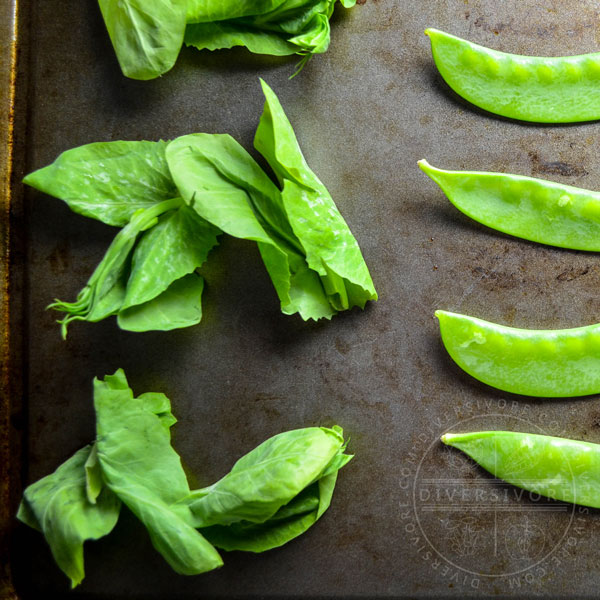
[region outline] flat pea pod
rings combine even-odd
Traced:
[[[424,32],[430,37],[433,57],[439,72],[449,86],[459,95],[475,105],[492,113],[519,120],[546,123],[559,123],[595,120],[600,118],[600,53],[561,57],[537,57],[509,54],[484,47],[435,29],[428,29]]]
[[[489,385],[504,391],[525,395],[541,397],[572,397],[600,393],[600,324],[577,328],[556,330],[530,330],[503,326],[469,316],[438,310],[435,314],[439,321],[442,339],[447,351],[455,362],[471,376]]]
[[[446,444],[458,448],[472,458],[481,466],[496,477],[521,488],[549,498],[596,508],[600,508],[600,445],[592,443],[536,434],[502,431],[483,431],[467,433],[448,433],[442,436],[441,441]]]
[[[590,251],[600,251],[600,193],[531,177],[500,173],[467,171],[448,171],[433,167],[424,159],[417,163],[425,173],[436,182],[455,207],[471,218],[487,226],[511,235],[532,241],[565,248]]]

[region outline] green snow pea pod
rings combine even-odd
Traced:
[[[435,29],[428,29],[424,32],[429,36],[434,60],[440,73],[448,85],[458,94],[475,105],[495,114],[520,120],[549,123],[577,122],[600,119],[600,53],[561,57],[537,57],[509,54],[484,47]]]
[[[438,310],[435,314],[439,321],[442,340],[452,359],[467,373],[486,384],[505,391],[525,395],[543,397],[571,397],[600,393],[600,324],[577,328],[557,330],[530,330],[507,327],[464,315]]]
[[[474,459],[477,463],[496,477],[521,488],[554,499],[596,508],[600,508],[600,445],[592,443],[536,434],[502,431],[485,431],[466,433],[446,433],[441,439],[443,443],[458,448]]]
[[[505,233],[536,242],[567,248],[590,251],[600,251],[600,193],[530,177],[502,173],[442,170],[431,166],[425,159],[418,163],[423,171],[438,184],[451,202],[463,213],[482,224]]]

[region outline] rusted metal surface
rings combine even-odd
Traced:
[[[294,61],[253,56],[242,50],[212,53],[184,50],[174,70],[157,81],[133,82],[121,76],[94,0],[31,0],[29,80],[26,157],[16,167],[20,173],[49,164],[61,151],[91,141],[123,139],[167,139],[190,132],[229,132],[249,148],[262,106],[258,75],[274,86],[293,124],[309,163],[328,186],[361,245],[381,297],[378,304],[314,325],[280,314],[276,298],[254,245],[226,238],[208,262],[204,323],[171,333],[133,334],[119,331],[114,322],[73,325],[67,342],[62,341],[53,315],[43,309],[53,298],[74,299],[116,231],[71,213],[59,201],[28,190],[25,196],[26,219],[18,233],[26,241],[24,357],[27,369],[14,374],[23,382],[26,400],[26,484],[48,473],[94,436],[91,379],[123,366],[136,391],[160,390],[168,394],[179,420],[173,441],[200,485],[217,479],[242,454],[273,433],[299,426],[340,423],[349,435],[356,458],[341,474],[331,509],[315,528],[285,547],[259,556],[231,553],[220,571],[190,578],[175,575],[151,547],[145,531],[127,513],[109,538],[86,545],[86,580],[72,593],[37,532],[17,527],[10,562],[19,598],[39,598],[54,593],[76,598],[426,597],[595,597],[600,585],[600,513],[518,495],[435,441],[444,430],[511,428],[600,442],[600,411],[596,398],[554,401],[510,396],[477,383],[453,365],[441,346],[433,311],[439,307],[521,327],[560,328],[600,321],[600,259],[594,254],[555,249],[517,240],[477,225],[458,213],[415,165],[421,157],[442,168],[504,171],[536,176],[600,190],[599,125],[541,126],[502,120],[465,104],[448,89],[436,72],[423,31],[429,25],[507,52],[543,55],[577,54],[599,49],[600,10],[594,0],[498,2],[494,0],[370,0],[334,18],[331,49],[289,82]]]
[[[21,337],[20,333],[21,313],[20,299],[22,270],[19,265],[22,253],[20,244],[15,240],[21,232],[20,221],[21,199],[13,184],[16,172],[15,164],[22,161],[22,146],[17,129],[22,129],[24,111],[17,109],[18,101],[24,98],[20,88],[24,87],[26,79],[20,68],[23,54],[17,41],[27,37],[20,35],[20,26],[25,23],[16,0],[0,5],[0,179],[0,350],[0,597],[10,599],[17,597],[13,584],[10,543],[11,535],[15,525],[13,508],[21,492],[21,452],[23,439],[21,393]]]

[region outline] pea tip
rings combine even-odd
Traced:
[[[444,434],[440,437],[440,439],[443,443],[447,445],[454,446],[457,438],[460,438],[462,434],[460,433],[453,433],[449,432]]]
[[[424,172],[431,178],[439,185],[438,177],[442,175],[446,172],[439,168],[432,166],[426,159],[422,159],[417,162],[422,171]]]

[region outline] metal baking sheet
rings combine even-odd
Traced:
[[[443,431],[501,428],[548,433],[600,443],[599,399],[549,400],[511,396],[479,384],[454,366],[441,346],[433,311],[439,307],[521,327],[558,328],[590,324],[600,320],[600,260],[595,254],[556,249],[514,239],[478,225],[457,212],[415,165],[421,157],[443,168],[507,171],[600,190],[599,124],[553,126],[523,124],[489,115],[457,99],[436,73],[423,30],[430,25],[498,49],[522,54],[563,55],[597,51],[600,44],[600,9],[594,0],[429,0],[367,0],[334,16],[331,48],[290,81],[294,60],[251,55],[242,49],[213,53],[184,49],[173,71],[158,80],[137,83],[121,76],[95,0],[19,0],[18,77],[11,71],[11,14],[17,0],[4,0],[1,7],[2,75],[14,80],[15,101],[1,92],[3,128],[14,125],[15,145],[1,149],[14,165],[10,199],[12,215],[10,301],[9,354],[4,357],[3,418],[10,444],[4,446],[3,533],[11,532],[2,590],[11,598],[340,598],[595,597],[600,586],[600,512],[542,500],[501,484],[437,441]],[[98,324],[74,324],[65,343],[46,305],[54,298],[74,299],[114,234],[114,229],[71,213],[61,202],[20,186],[22,174],[51,162],[61,151],[96,140],[165,139],[192,132],[229,132],[249,149],[262,106],[259,75],[276,90],[292,122],[309,163],[326,184],[361,245],[380,295],[380,302],[316,325],[283,315],[254,244],[225,238],[206,267],[205,319],[199,326],[168,333],[134,334],[120,331],[112,319]],[[116,530],[102,541],[86,544],[86,580],[72,593],[39,534],[12,520],[21,487],[43,477],[94,436],[91,379],[124,367],[135,391],[165,391],[179,420],[173,442],[200,485],[219,478],[241,454],[276,432],[307,425],[340,423],[350,437],[356,459],[341,473],[331,509],[312,530],[286,546],[262,555],[226,553],[224,569],[197,577],[177,576],[153,549],[143,528],[125,510]]]

